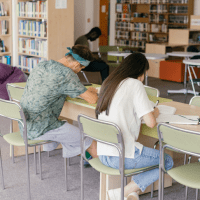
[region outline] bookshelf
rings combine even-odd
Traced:
[[[46,60],[59,60],[64,56],[67,51],[66,47],[70,47],[74,45],[74,0],[67,1],[67,7],[60,9],[56,8],[56,0],[50,0],[52,1],[45,0],[39,1],[31,0],[17,0],[16,5],[17,25],[17,52],[16,50],[17,65],[21,70],[29,74],[33,68],[40,62]]]
[[[12,0],[0,0],[0,38],[3,43],[1,41],[0,48],[0,62],[7,64],[12,64]]]
[[[116,0],[116,6],[115,13],[116,11],[115,32],[115,45],[120,46],[124,46],[139,47],[145,49],[147,43],[164,43],[168,42],[169,29],[188,29],[190,26],[190,15],[193,15],[194,0]]]

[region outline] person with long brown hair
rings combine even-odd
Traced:
[[[148,62],[145,56],[140,53],[133,53],[123,60],[123,61],[109,76],[102,84],[96,109],[96,115],[98,119],[112,122],[118,125],[122,131],[125,148],[125,169],[141,168],[160,164],[159,163],[159,150],[149,148],[144,146],[137,141],[139,135],[141,124],[141,119],[143,119],[148,127],[153,128],[156,124],[156,118],[159,114],[158,108],[154,109],[148,98],[143,85],[144,75],[149,68]],[[124,199],[131,199],[138,200],[139,198],[138,194],[141,189],[142,193],[146,188],[148,186],[159,179],[159,169],[157,168],[132,177],[132,181],[124,188]],[[104,165],[117,169],[119,169],[119,154],[116,148],[108,145],[97,142],[97,154]],[[120,200],[121,188],[116,189],[110,190],[109,189],[108,194],[110,200]],[[166,170],[172,168],[173,164],[172,158],[166,154],[165,157]]]

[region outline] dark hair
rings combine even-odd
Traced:
[[[99,114],[104,111],[108,112],[106,114],[110,113],[109,112],[109,107],[111,103],[113,97],[120,82],[126,79],[127,78],[134,78],[136,79],[141,76],[149,69],[149,65],[148,61],[144,55],[140,53],[133,53],[124,59],[120,65],[114,70],[102,84],[97,105],[95,112],[96,114],[97,119]]]
[[[98,35],[98,37],[101,36],[102,32],[101,34],[101,29],[97,27],[93,27],[95,28],[92,28],[88,34],[90,34],[94,32],[96,32]]]
[[[77,54],[81,57],[89,61],[93,61],[94,59],[92,52],[91,52],[87,46],[76,44],[78,45],[74,45],[72,48],[73,53]],[[74,62],[75,60],[71,54],[69,54],[68,57],[70,57]]]

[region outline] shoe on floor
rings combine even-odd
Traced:
[[[121,200],[121,188],[117,188],[117,189],[108,190],[107,195],[108,193],[108,199],[111,200]],[[126,200],[128,199],[124,197],[124,200]]]
[[[127,198],[127,200],[139,200],[139,195],[135,192],[133,192],[129,194]]]

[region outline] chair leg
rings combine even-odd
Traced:
[[[39,162],[40,176],[41,181],[42,179],[42,169],[41,156],[41,145],[38,146],[38,152]]]
[[[12,144],[11,147],[12,159],[13,165],[15,163],[14,154],[14,146]]]
[[[48,155],[49,158],[50,156],[50,151],[47,151]]]
[[[162,199],[161,200],[165,199],[164,198],[164,171],[162,171]]]
[[[162,170],[160,165],[159,167],[159,179],[158,192],[158,200],[161,200],[162,196]]]
[[[72,159],[68,158],[67,165],[69,168],[70,164],[70,160]]]
[[[83,180],[83,156],[81,155],[80,165],[81,167],[81,200],[85,199],[84,198],[84,187],[83,183],[84,185]]]
[[[124,200],[124,178],[121,174],[121,200]]]
[[[4,181],[3,170],[2,161],[1,152],[1,148],[0,151],[0,165],[1,169],[2,183],[2,188],[5,189]]]
[[[37,174],[37,165],[36,152],[36,146],[34,146],[34,158],[35,172],[36,176]]]
[[[185,196],[185,200],[187,200],[188,192],[188,187],[186,186]],[[188,164],[189,164],[191,160],[191,156],[189,156],[188,159]],[[186,157],[186,154],[185,155]]]
[[[29,161],[28,152],[28,148],[26,145],[25,149],[26,147],[26,163],[27,173],[27,177],[28,181],[27,179],[28,183],[28,199],[31,200],[30,186],[30,179],[29,166]]]
[[[188,70],[190,79],[192,86],[194,94],[195,97],[196,95],[195,89],[194,85],[191,73],[190,68],[190,66],[188,66]]]
[[[65,158],[64,157],[64,161],[65,175],[65,181],[66,191],[68,191],[68,187],[67,174],[67,162],[68,164],[67,160],[69,159]]]
[[[198,200],[198,189],[196,189],[196,200]]]

